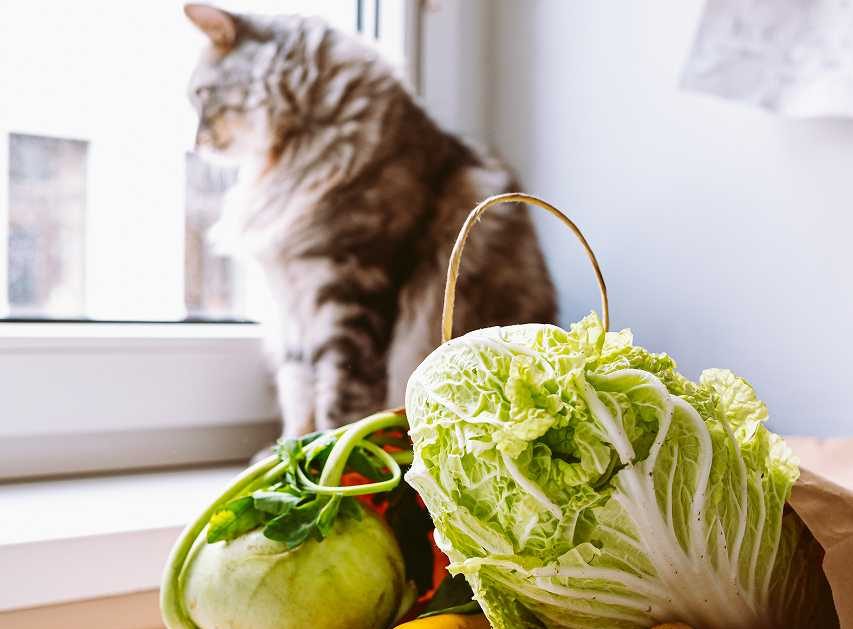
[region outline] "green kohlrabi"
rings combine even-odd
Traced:
[[[782,440],[763,426],[768,411],[747,382],[724,370],[706,370],[696,384],[679,375],[671,358],[634,346],[630,332],[606,333],[594,314],[565,331],[555,326],[532,324],[479,330],[442,345],[421,364],[409,381],[406,406],[416,458],[406,478],[422,496],[435,523],[437,542],[451,559],[451,572],[464,574],[495,629],[551,627],[639,629],[665,621],[683,621],[697,629],[828,628],[837,626],[831,595],[820,565],[821,549],[785,501],[798,475],[797,463]]]
[[[343,429],[280,442],[277,455],[261,462],[241,475],[179,538],[168,561],[161,591],[161,608],[167,629],[342,629],[387,629],[416,598],[395,534],[375,515],[355,501],[354,496],[391,491],[398,485],[401,473],[397,460],[408,462],[411,452],[389,453],[377,444],[386,437],[372,433],[390,429],[399,431],[407,426],[405,418],[391,411],[372,416]],[[341,476],[347,470],[358,472],[369,484],[340,486]]]

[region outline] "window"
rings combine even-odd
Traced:
[[[256,325],[248,323],[262,299],[250,271],[214,254],[204,236],[221,212],[223,197],[237,173],[206,162],[192,152],[197,119],[186,97],[186,85],[205,39],[183,16],[181,0],[159,0],[141,4],[123,0],[7,0],[0,4],[0,401],[0,477],[240,458],[274,435],[276,411]],[[221,0],[214,4],[238,13],[299,13],[321,15],[338,28],[363,31],[401,63],[414,0]],[[53,452],[65,460],[47,465],[26,460],[31,452]]]
[[[179,0],[161,0],[140,5],[128,1],[80,0],[68,4],[51,0],[8,0],[0,5],[0,70],[5,100],[0,121],[0,198],[2,272],[5,278],[0,296],[0,311],[14,317],[83,318],[119,320],[180,320],[189,317],[240,318],[248,315],[240,288],[241,272],[205,248],[204,233],[219,213],[222,195],[234,177],[200,161],[191,151],[197,121],[185,95],[185,87],[204,40],[183,16]],[[217,3],[236,12],[320,14],[339,28],[385,34],[386,48],[402,47],[402,1],[310,0],[234,0]]]

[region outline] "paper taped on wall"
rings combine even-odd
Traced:
[[[682,87],[756,105],[775,112],[798,117],[853,117],[853,3],[848,0],[707,0],[694,43],[682,76]]]

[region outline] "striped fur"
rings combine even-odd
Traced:
[[[216,242],[234,252],[250,254],[262,266],[277,309],[273,346],[280,399],[287,435],[337,426],[382,408],[401,404],[407,376],[439,342],[440,307],[449,250],[468,211],[483,197],[518,188],[508,170],[493,157],[441,130],[416,102],[394,71],[373,47],[314,18],[233,16],[208,7],[190,6],[186,12],[213,40],[191,79],[191,98],[201,115],[197,144],[241,163],[240,180],[215,231]],[[555,316],[555,295],[525,207],[498,206],[473,233],[466,249],[455,323],[457,332],[517,322],[552,322]]]

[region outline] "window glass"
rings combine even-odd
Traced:
[[[197,118],[186,97],[186,85],[205,39],[186,19],[178,0],[154,0],[142,3],[125,0],[5,0],[0,3],[0,271],[0,316],[148,320],[180,320],[189,317],[245,317],[245,292],[240,286],[243,272],[230,261],[215,254],[206,243],[205,234],[220,212],[224,192],[234,181],[235,173],[206,163],[192,153]],[[232,0],[216,4],[236,12],[261,13],[287,12],[320,15],[342,29],[355,30],[359,3],[354,0]]]
[[[50,312],[58,316],[72,317],[82,315],[84,308],[84,280],[83,253],[85,242],[84,224],[86,204],[88,142],[12,133],[9,137],[9,195],[7,284],[9,312],[14,316],[30,316]]]

